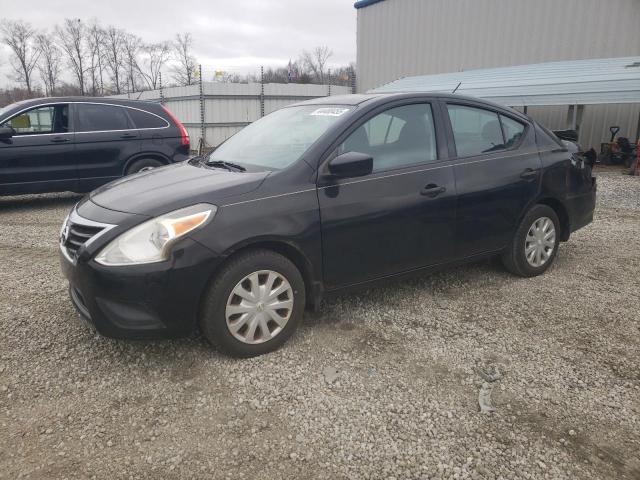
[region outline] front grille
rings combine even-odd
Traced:
[[[67,235],[62,245],[66,248],[69,255],[75,258],[80,247],[93,237],[102,231],[104,227],[91,226],[78,224],[70,221],[67,224],[68,228]]]
[[[77,214],[75,207],[65,222],[60,233],[60,245],[63,252],[69,260],[75,262],[80,248],[88,242],[100,235],[116,225],[101,223],[86,219]]]

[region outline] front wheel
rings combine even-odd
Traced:
[[[302,319],[305,303],[305,288],[302,276],[294,264],[284,256],[268,250],[255,250],[240,255],[229,262],[218,274],[205,294],[200,319],[200,326],[205,337],[214,345],[224,352],[237,357],[250,357],[260,355],[277,349],[291,336]]]
[[[530,277],[542,274],[550,267],[554,260],[558,250],[560,235],[560,226],[558,218],[554,210],[546,205],[535,205],[526,214],[516,232],[511,244],[503,254],[502,259],[504,265],[511,273],[525,277]]]

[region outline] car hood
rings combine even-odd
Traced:
[[[232,172],[221,169],[208,168],[193,165],[188,162],[181,163],[159,168],[125,177],[107,184],[93,191],[90,195],[91,202],[107,209],[136,214],[154,216],[197,203],[209,203],[216,204],[220,199],[244,194],[257,189],[270,172]]]

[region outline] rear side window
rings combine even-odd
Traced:
[[[453,133],[458,157],[464,157],[482,154],[500,150],[505,148],[500,121],[497,113],[478,108],[459,105],[447,105]]]
[[[99,131],[122,130],[132,129],[133,127],[130,121],[125,108],[115,106],[98,104],[77,104],[78,118],[78,127],[76,131],[84,132]]]
[[[157,116],[147,112],[138,109],[128,108],[127,107],[127,111],[134,123],[136,128],[142,129],[151,128],[163,128],[168,126],[168,122]]]
[[[510,148],[518,143],[526,127],[521,123],[510,118],[500,115],[500,119],[502,124],[505,140],[505,147]]]

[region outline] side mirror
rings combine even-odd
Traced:
[[[0,140],[3,140],[8,139],[14,136],[16,132],[15,131],[12,127],[8,126],[4,127],[0,127]]]
[[[336,157],[329,162],[329,172],[336,177],[357,177],[367,175],[371,173],[373,169],[373,159],[370,155],[357,152],[347,152]]]

